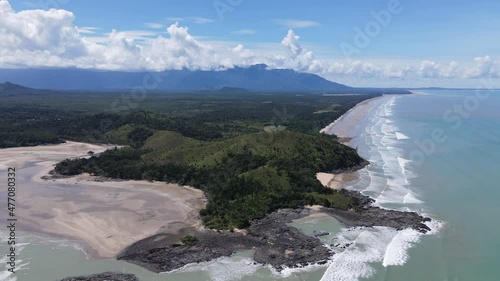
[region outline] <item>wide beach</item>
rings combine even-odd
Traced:
[[[113,146],[68,142],[66,144],[5,149],[0,150],[0,168],[16,167],[18,178],[17,208],[20,230],[37,232],[75,239],[84,243],[86,251],[91,257],[106,258],[113,257],[124,248],[134,242],[159,232],[176,232],[179,228],[187,226],[199,227],[198,212],[204,207],[205,199],[202,191],[172,184],[134,181],[109,181],[86,175],[60,179],[43,179],[58,161],[74,157],[85,157],[88,151],[101,152]]]

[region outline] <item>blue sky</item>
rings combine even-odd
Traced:
[[[179,44],[199,44],[211,51],[196,49],[186,55],[186,66],[203,69],[217,64],[234,65],[264,62],[275,67],[290,67],[299,71],[314,72],[333,80],[358,85],[389,86],[450,86],[474,86],[479,79],[489,79],[498,85],[500,50],[500,1],[407,1],[403,0],[349,1],[297,1],[219,0],[168,1],[152,0],[135,1],[59,0],[9,1],[13,13],[38,9],[58,8],[72,13],[74,17],[71,24],[78,28],[80,37],[99,46],[85,46],[87,51],[106,45],[106,52],[113,53],[109,48],[116,43],[110,43],[110,33],[114,30],[119,40],[131,39],[138,49],[136,55],[163,60],[146,52],[159,35],[168,39],[177,31],[193,39],[161,42],[169,50]],[[356,28],[367,34],[366,28],[375,23],[379,25],[365,46],[355,45]],[[127,69],[126,62],[121,68],[118,61],[109,61],[111,55],[102,63],[93,62],[96,68]],[[382,12],[391,16],[387,24],[377,21],[373,14]],[[90,58],[65,60],[65,65],[89,63]],[[168,63],[152,65],[150,61],[144,68],[176,68]],[[346,57],[345,46],[356,47],[356,52]],[[221,18],[214,5],[222,9],[227,8]],[[216,62],[204,57],[200,59],[202,55],[217,56]],[[399,9],[397,13],[391,12],[390,5]],[[67,53],[58,53],[63,61]],[[166,30],[177,23],[176,29]],[[133,48],[125,43],[128,52]],[[174,53],[185,53],[174,48]],[[204,61],[198,67],[196,60]],[[187,28],[187,34],[179,28]],[[93,68],[90,64],[81,67]],[[67,19],[59,19],[67,24]],[[66,44],[58,40],[56,44]]]

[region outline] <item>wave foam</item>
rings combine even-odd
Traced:
[[[369,264],[371,263],[384,261],[385,251],[394,236],[396,235],[395,230],[384,227],[376,227],[372,229],[364,228],[353,231],[360,234],[351,242],[354,243],[342,252],[334,255],[332,262],[321,279],[321,281],[356,281],[362,278],[369,278],[375,273],[375,269]],[[345,235],[349,235],[352,230],[348,229],[343,231],[338,240],[346,239]]]
[[[398,233],[387,246],[382,264],[384,267],[391,266],[400,266],[405,264],[408,259],[408,251],[413,245],[419,241],[422,234],[417,231],[413,229],[405,229],[398,232]]]
[[[415,197],[412,192],[408,192],[406,196],[404,197],[403,202],[403,203],[408,204],[422,204],[423,202]]]
[[[251,258],[235,256],[230,257],[224,257],[220,258],[210,261],[197,264],[193,264],[187,265],[181,268],[167,273],[178,272],[194,272],[201,271],[206,272],[210,276],[210,280],[217,281],[229,281],[234,280],[234,276],[238,276],[241,278],[252,275],[259,269],[262,267],[254,262]]]
[[[406,140],[410,139],[410,137],[400,132],[395,132],[396,138],[399,140]]]
[[[6,271],[2,271],[1,273],[0,271],[0,281],[16,281],[17,279],[17,277],[10,272]]]

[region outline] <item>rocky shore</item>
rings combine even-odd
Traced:
[[[254,261],[261,264],[268,264],[279,270],[288,267],[304,266],[313,263],[326,263],[333,253],[325,247],[319,239],[305,235],[295,228],[288,226],[287,223],[308,215],[310,210],[304,209],[296,210],[284,209],[269,215],[265,218],[254,222],[249,228],[240,232],[203,230],[189,228],[183,229],[178,235],[166,234],[159,234],[139,241],[130,246],[121,253],[118,258],[144,267],[155,272],[164,272],[171,271],[192,263],[206,262],[221,257],[226,257],[243,250],[254,250]],[[196,241],[187,245],[180,243],[181,238],[188,235],[195,237]]]
[[[407,228],[411,228],[423,233],[425,233],[431,230],[425,223],[431,220],[430,218],[425,218],[414,212],[403,212],[378,208],[371,205],[375,201],[367,196],[355,191],[350,191],[344,190],[341,192],[346,192],[350,196],[359,199],[359,207],[357,211],[349,210],[345,210],[329,208],[322,208],[323,212],[335,218],[344,225],[353,227],[360,226],[368,227],[381,226],[391,227],[400,230]]]
[[[106,272],[106,273],[97,274],[88,276],[74,277],[64,278],[66,279],[60,280],[63,281],[139,281],[139,279],[135,276],[131,274],[126,274],[110,272]]]
[[[217,258],[230,256],[238,251],[247,250],[254,250],[253,258],[258,264],[269,265],[280,271],[287,267],[299,267],[317,263],[319,264],[326,263],[334,253],[329,249],[316,237],[307,236],[295,228],[288,225],[292,221],[310,215],[313,211],[307,208],[301,209],[283,209],[271,214],[264,218],[253,222],[248,229],[236,232],[226,231],[201,230],[190,228],[183,229],[179,234],[159,234],[134,243],[119,254],[118,258],[144,267],[155,272],[166,272],[178,269],[188,264],[206,262]],[[343,190],[359,200],[358,208],[354,210],[345,210],[330,208],[321,208],[320,211],[337,219],[346,226],[359,227],[385,226],[399,229],[412,228],[424,233],[430,230],[424,223],[431,220],[411,212],[399,212],[370,206],[373,200],[357,192]],[[181,244],[181,238],[188,235],[197,238],[191,244]]]

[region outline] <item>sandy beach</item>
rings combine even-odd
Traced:
[[[342,185],[351,181],[355,180],[359,177],[358,176],[357,172],[354,172],[350,173],[342,173],[338,174],[322,173],[317,173],[316,176],[319,181],[325,186],[336,190],[340,190],[342,187]]]
[[[320,131],[321,133],[330,134],[335,134],[338,138],[340,143],[349,146],[351,140],[359,135],[355,129],[367,115],[372,107],[371,102],[382,97],[381,95],[364,101],[358,104]],[[325,186],[337,190],[343,188],[343,185],[356,180],[359,176],[357,172],[353,172],[351,173],[343,173],[339,174],[321,173],[316,174],[317,179]]]
[[[372,107],[371,102],[382,97],[383,96],[380,96],[365,100],[359,103],[337,119],[333,122],[324,128],[319,132],[329,134],[334,134],[338,137],[340,142],[348,146],[351,139],[357,136],[356,130],[352,130],[360,123],[362,119],[366,117]]]
[[[200,227],[198,212],[205,206],[205,198],[203,192],[194,188],[157,182],[131,181],[107,181],[87,175],[81,175],[69,178],[44,180],[40,178],[47,174],[58,161],[73,157],[85,157],[88,151],[101,152],[113,146],[69,142],[65,144],[5,149],[0,149],[0,169],[5,170],[9,167],[17,167],[17,213],[20,229],[68,238],[83,242],[89,256],[97,258],[113,257],[130,244],[159,232],[173,233],[186,226]],[[2,178],[7,173],[2,172]]]

